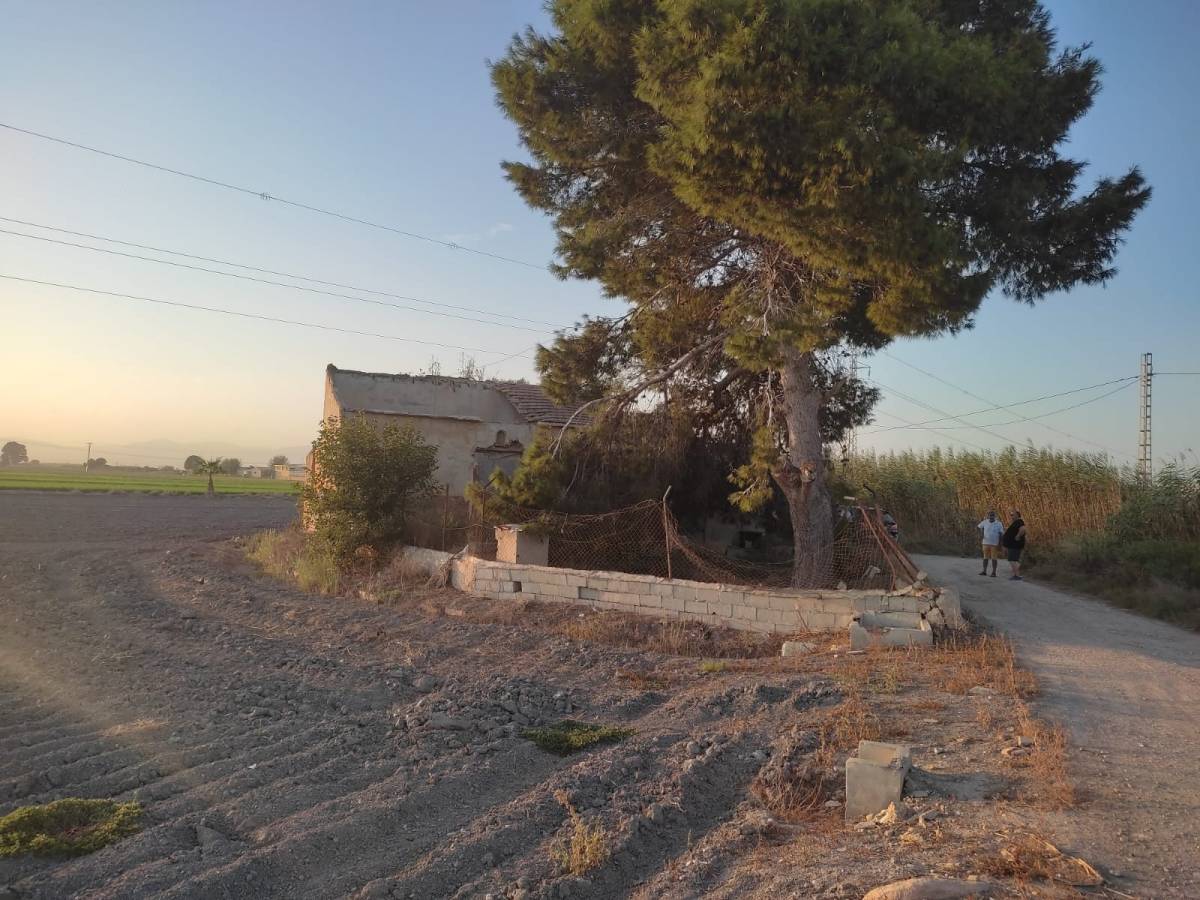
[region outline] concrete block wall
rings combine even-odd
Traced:
[[[760,632],[845,631],[853,620],[865,612],[903,611],[926,614],[935,604],[917,595],[891,595],[882,591],[844,590],[804,591],[755,589],[737,585],[707,583],[601,571],[590,571],[497,562],[420,548],[406,548],[406,558],[433,571],[449,563],[452,586],[463,591],[498,600],[540,600],[575,603],[593,608],[621,610],[660,617],[700,621],[733,628]],[[960,624],[956,595],[950,604],[945,592],[938,602],[948,624]]]

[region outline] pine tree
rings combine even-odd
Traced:
[[[748,498],[761,497],[767,472],[788,498],[795,539],[797,584],[811,581],[825,567],[833,537],[823,460],[822,411],[842,385],[825,361],[841,345],[880,348],[896,337],[952,333],[967,326],[990,291],[1030,304],[1076,285],[1106,282],[1120,238],[1151,193],[1137,169],[1081,190],[1083,164],[1060,153],[1070,126],[1088,110],[1099,88],[1100,64],[1082,47],[1059,48],[1046,11],[1033,0],[550,0],[554,33],[519,35],[491,70],[500,105],[516,125],[533,162],[505,162],[506,174],[526,201],[555,219],[560,276],[594,279],[635,308],[613,334],[633,347],[644,368],[640,381],[619,386],[623,397],[647,387],[749,372],[758,378],[762,434],[739,478]]]

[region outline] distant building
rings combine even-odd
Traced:
[[[377,423],[413,424],[429,444],[438,447],[437,481],[448,484],[452,495],[461,496],[468,482],[486,482],[497,469],[511,476],[516,469],[523,452],[540,430],[559,431],[570,422],[572,426],[585,424],[586,416],[575,416],[577,408],[561,406],[551,402],[539,385],[516,382],[497,382],[436,376],[372,373],[339,369],[330,364],[326,369],[324,419],[360,414]]]
[[[292,464],[277,464],[273,466],[275,480],[287,480],[303,482],[307,481],[309,472],[308,466],[301,464]]]
[[[258,478],[266,477],[267,472],[270,471],[269,467],[249,465],[247,466],[239,466],[238,473],[239,477]]]

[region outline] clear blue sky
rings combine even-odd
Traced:
[[[485,60],[502,54],[512,32],[546,20],[538,2],[430,4],[356,3],[73,4],[7,4],[0,41],[0,121],[522,260],[545,262],[554,248],[549,223],[525,207],[501,176],[499,161],[520,155],[513,126],[495,108]],[[113,461],[176,462],[176,446],[249,456],[303,450],[319,419],[324,364],[380,371],[417,371],[437,357],[446,373],[458,369],[460,351],[255,322],[0,280],[7,390],[0,394],[0,439],[24,439],[44,459],[62,458],[88,439]],[[1193,217],[1200,200],[1193,155],[1200,138],[1198,115],[1200,13],[1192,3],[1062,0],[1049,4],[1063,42],[1090,41],[1106,68],[1103,93],[1073,135],[1071,151],[1107,175],[1139,163],[1156,191],[1118,258],[1120,274],[1106,289],[1081,289],[1029,310],[998,297],[987,301],[974,331],[958,337],[896,345],[889,352],[990,400],[1005,403],[1135,374],[1140,353],[1150,349],[1160,370],[1200,371],[1199,263]],[[592,284],[559,282],[547,273],[330,219],[0,130],[0,215],[557,324],[620,309]],[[480,364],[522,351],[548,335],[370,306],[0,235],[0,272],[473,348]],[[1081,438],[1131,454],[1136,450],[1137,392],[1134,386],[1109,399],[1043,421]],[[1159,457],[1200,448],[1192,398],[1200,378],[1161,378],[1156,384],[1155,450]],[[870,360],[871,378],[951,414],[987,406],[883,356]],[[994,436],[957,427],[940,435],[907,429],[862,436],[861,445],[887,449],[965,441],[989,448],[1004,444]],[[891,393],[880,407],[879,427],[940,417]],[[1011,440],[1092,449],[1091,445],[1024,423],[995,429]],[[1099,391],[1020,408],[1032,416],[1099,395]],[[495,368],[503,377],[532,376],[531,360],[520,356]],[[994,412],[975,421],[1008,422],[1013,416]]]

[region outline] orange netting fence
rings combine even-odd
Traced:
[[[712,545],[683,533],[665,500],[650,500],[607,513],[586,515],[561,513],[517,507],[489,493],[482,493],[476,505],[445,494],[412,524],[410,543],[454,552],[468,545],[473,556],[495,559],[497,525],[519,525],[547,537],[549,566],[594,571],[607,571],[768,588],[895,588],[913,582],[918,568],[888,532],[877,509],[860,505],[842,509],[836,520],[832,545],[817,559],[804,560],[796,567],[790,547],[747,551]]]

